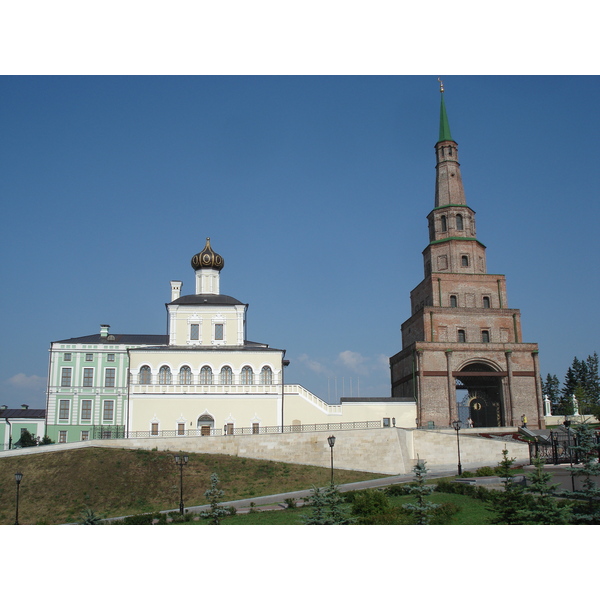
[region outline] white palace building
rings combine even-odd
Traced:
[[[401,398],[343,398],[335,404],[328,404],[300,385],[284,383],[285,350],[246,340],[246,316],[248,305],[220,292],[220,275],[225,260],[212,249],[208,237],[205,246],[191,261],[195,274],[195,294],[181,295],[182,281],[171,281],[171,300],[166,306],[168,314],[167,335],[132,335],[112,333],[108,325],[102,325],[98,334],[57,341],[51,344],[45,432],[53,441],[61,443],[103,438],[226,435],[302,430],[312,425],[369,422],[376,426],[415,427],[416,400]]]

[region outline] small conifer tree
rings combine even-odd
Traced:
[[[409,493],[415,496],[415,502],[403,505],[405,509],[411,512],[417,524],[422,525],[426,525],[431,522],[432,512],[441,505],[430,502],[426,499],[435,489],[435,485],[426,485],[425,481],[425,476],[428,471],[425,466],[425,461],[418,460],[416,465],[413,469],[415,476],[415,481],[409,485]]]
[[[545,461],[541,458],[536,458],[532,461],[535,468],[534,472],[531,476],[527,492],[534,495],[533,500],[529,507],[524,510],[524,516],[528,524],[539,524],[548,525],[569,523],[571,518],[571,507],[567,505],[560,506],[555,495],[559,484],[549,484],[552,477],[550,473],[544,470]]]
[[[515,482],[511,472],[515,459],[508,457],[508,451],[506,448],[502,451],[503,459],[499,463],[497,469],[497,473],[503,480],[504,491],[493,494],[487,501],[488,507],[494,514],[490,521],[493,524],[515,525],[528,523],[527,519],[526,510],[528,503],[523,487]]]
[[[303,524],[311,525],[337,525],[350,524],[353,520],[349,515],[349,509],[343,506],[344,500],[339,491],[338,486],[331,484],[327,487],[323,488],[313,487],[313,492],[310,500],[311,510],[309,514],[302,517]]]
[[[210,488],[206,490],[204,494],[209,502],[211,507],[209,511],[204,511],[199,515],[203,518],[210,520],[210,524],[217,525],[219,524],[222,518],[229,514],[228,510],[220,505],[220,500],[224,495],[224,490],[218,489],[219,479],[217,473],[213,473],[210,478],[211,484]]]

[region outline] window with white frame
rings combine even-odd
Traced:
[[[105,387],[115,387],[115,379],[116,369],[114,368],[107,368],[105,371]]]
[[[164,385],[170,385],[172,382],[172,375],[170,367],[164,364],[159,370],[159,384]]]
[[[215,341],[223,341],[224,339],[224,324],[222,323],[216,323],[214,326],[214,337]]]
[[[93,385],[94,368],[84,368],[83,371],[83,387],[92,387]]]
[[[179,373],[179,384],[184,385],[190,385],[192,382],[192,372],[190,366],[181,366]]]
[[[155,422],[151,423],[151,435],[156,436],[158,436],[159,432],[159,424],[158,422]]]
[[[63,360],[69,362],[72,360],[72,353],[64,353]]]
[[[112,422],[114,418],[114,400],[105,400],[103,406],[103,422]]]
[[[71,387],[72,377],[72,368],[70,367],[64,367],[61,371],[61,387]]]
[[[223,366],[221,370],[220,375],[220,383],[225,385],[229,385],[233,384],[233,373],[231,367],[227,366]]]
[[[253,385],[253,372],[252,367],[248,366],[244,366],[241,371],[240,380],[241,385]]]
[[[138,383],[144,385],[151,385],[151,367],[145,365],[140,368],[138,376]]]
[[[185,434],[185,423],[178,423],[177,426],[177,435],[184,436]]]
[[[194,341],[198,341],[200,338],[200,327],[199,323],[191,323],[190,326],[190,340]]]
[[[89,431],[81,431],[81,441],[88,441],[89,439]]]
[[[212,370],[210,366],[205,365],[201,368],[200,375],[200,385],[211,385],[213,382],[213,374]]]
[[[261,384],[264,385],[271,385],[273,380],[273,374],[271,368],[268,366],[264,366],[261,371],[260,378],[261,376]]]
[[[115,360],[115,355],[114,353],[110,353],[108,354],[107,355],[107,362],[114,362]]]
[[[66,443],[67,441],[67,431],[59,431],[58,442],[59,443]]]
[[[93,354],[91,353],[86,353],[85,356],[85,361],[88,362],[89,362],[93,361]]]
[[[92,400],[88,399],[81,400],[81,421],[90,421],[92,417]]]
[[[68,420],[69,416],[70,402],[70,400],[66,399],[61,399],[59,402],[59,419],[62,420]]]

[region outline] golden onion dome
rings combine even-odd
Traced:
[[[206,244],[203,250],[199,253],[193,256],[191,260],[191,264],[195,271],[203,268],[221,270],[225,264],[223,258],[212,249],[210,243],[210,238],[206,238]]]

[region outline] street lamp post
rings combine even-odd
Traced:
[[[331,452],[331,485],[335,484],[334,483],[334,479],[333,460],[333,450],[336,439],[335,436],[331,435],[327,439]]]
[[[453,421],[452,425],[456,432],[457,439],[458,461],[458,476],[462,475],[462,470],[460,450],[459,430],[460,430],[462,426],[462,421],[458,420],[454,421]]]
[[[19,488],[23,475],[21,472],[17,472],[16,474],[15,472],[16,490],[16,510],[15,525],[19,524],[18,516],[19,512]]]
[[[282,358],[281,381],[281,432],[284,433],[284,371],[285,367],[289,366],[290,361]],[[282,355],[285,356],[285,350]]]
[[[179,510],[182,517],[184,513],[183,490],[183,468],[188,462],[188,455],[174,455],[175,462],[180,468],[180,499]]]

